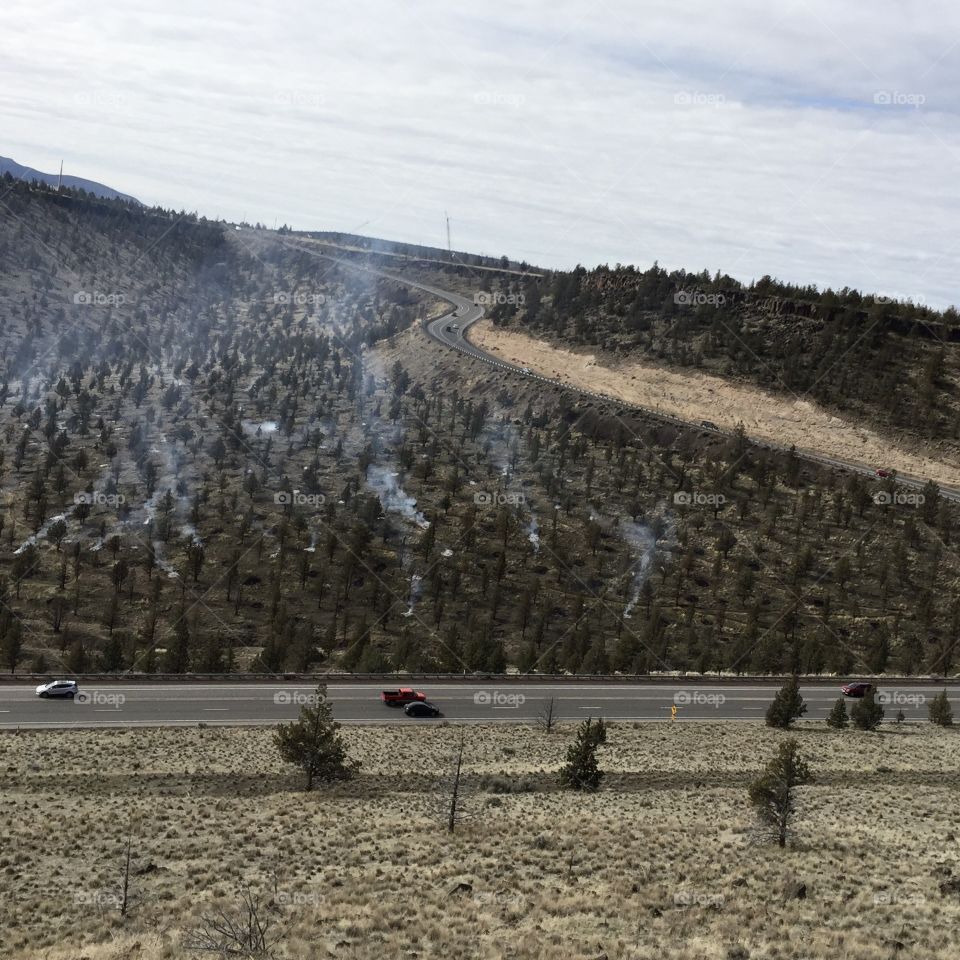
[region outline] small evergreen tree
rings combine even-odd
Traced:
[[[941,693],[936,696],[929,702],[928,707],[929,718],[932,723],[945,727],[953,725],[953,719],[952,708],[948,699],[945,688]]]
[[[576,740],[567,750],[565,765],[561,768],[559,776],[561,785],[573,789],[592,792],[598,788],[603,775],[597,764],[596,753],[598,745],[596,728],[589,717],[578,729]]]
[[[806,713],[807,707],[799,691],[799,682],[797,676],[791,676],[776,695],[766,713],[766,722],[768,726],[785,729],[789,728],[794,721]]]
[[[840,697],[835,703],[826,721],[831,728],[838,729],[845,729],[848,725],[849,721],[844,698]]]
[[[749,797],[760,819],[761,833],[765,838],[776,840],[779,847],[784,848],[788,839],[791,821],[795,812],[795,787],[811,782],[812,778],[806,763],[800,755],[798,742],[791,737],[780,744],[777,755],[768,763],[760,777],[749,788]]]
[[[339,734],[340,724],[333,720],[331,708],[326,698],[326,685],[319,684],[312,702],[302,706],[298,720],[278,727],[274,739],[282,757],[285,761],[301,768],[306,775],[305,790],[310,791],[315,780],[326,782],[349,779],[355,774],[358,764],[347,758],[346,749]]]
[[[594,723],[590,727],[593,740],[596,746],[600,746],[606,743],[607,737],[607,726],[605,720],[601,717]]]
[[[879,727],[884,715],[884,709],[876,700],[876,690],[871,689],[864,696],[850,711],[850,717],[853,723],[858,729],[872,731]]]

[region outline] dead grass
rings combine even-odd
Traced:
[[[906,946],[898,955],[945,960],[956,957],[960,899],[941,896],[937,883],[960,866],[953,822],[957,801],[960,740],[954,732],[918,727],[875,734],[835,734],[811,723],[798,732],[818,782],[804,791],[796,848],[787,852],[751,846],[745,785],[782,735],[756,724],[617,725],[601,755],[608,776],[599,794],[583,797],[557,791],[552,776],[571,734],[567,727],[549,738],[529,727],[468,727],[469,820],[451,838],[434,820],[433,774],[442,769],[458,731],[450,727],[349,729],[346,737],[365,767],[359,780],[306,796],[275,756],[267,729],[214,729],[22,734],[1,737],[0,956],[34,960],[182,957],[181,938],[213,901],[231,901],[244,884],[261,893],[285,930],[281,957],[594,958],[804,958],[842,956],[859,960],[890,958],[896,941]],[[116,904],[124,838],[134,836],[133,911],[121,922]],[[807,899],[784,901],[780,890],[790,877],[807,883]]]
[[[563,348],[528,335],[494,326],[488,319],[470,327],[470,339],[488,352],[557,380],[693,422],[706,419],[729,431],[742,421],[748,436],[848,461],[931,479],[948,486],[960,486],[960,464],[943,450],[917,451],[907,449],[860,423],[839,418],[807,399],[782,397],[756,387],[693,370],[669,369],[645,362],[625,361],[607,366],[592,353]]]

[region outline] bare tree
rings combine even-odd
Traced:
[[[459,742],[452,755],[449,772],[440,776],[437,785],[437,802],[435,815],[437,820],[443,823],[448,831],[453,833],[458,824],[471,817],[464,804],[466,793],[462,777],[463,760],[465,748],[465,732],[461,729]]]
[[[186,949],[193,952],[218,954],[221,958],[238,957],[259,960],[273,956],[273,950],[282,938],[281,932],[273,932],[274,921],[266,915],[259,896],[254,895],[249,888],[244,888],[236,905],[231,908],[220,907],[202,916],[199,925],[186,936],[184,943]]]
[[[550,696],[541,708],[537,717],[537,726],[546,733],[550,734],[556,722],[555,709],[555,698]]]
[[[120,908],[121,917],[126,918],[128,913],[129,905],[129,887],[131,856],[131,838],[128,836],[125,848],[125,859],[124,872],[122,884]]]

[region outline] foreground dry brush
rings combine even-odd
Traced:
[[[816,782],[801,789],[794,848],[754,847],[747,786],[786,735],[751,723],[613,725],[598,757],[606,775],[597,794],[562,792],[555,779],[574,728],[562,725],[550,736],[528,727],[471,726],[466,729],[466,801],[471,813],[451,836],[436,823],[432,772],[444,773],[460,730],[447,725],[346,730],[350,753],[364,763],[357,779],[306,795],[299,774],[279,761],[268,729],[174,729],[5,735],[0,741],[3,777],[0,865],[0,956],[33,960],[184,957],[184,940],[214,908],[238,905],[245,890],[259,897],[282,937],[278,957],[607,958],[845,958],[877,960],[895,955],[940,960],[958,956],[960,896],[950,892],[950,876],[960,875],[960,851],[955,834],[960,743],[954,731],[920,727],[837,733],[807,722],[795,730]],[[129,917],[122,921],[118,904],[127,836],[133,837]]]

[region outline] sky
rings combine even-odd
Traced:
[[[960,302],[958,203],[960,163],[960,5],[935,0],[839,5],[834,0],[658,3],[613,0],[483,3],[294,0],[189,2],[5,0],[0,42],[0,153],[33,168],[95,179],[145,202],[219,218],[352,232],[444,247],[446,210],[455,249],[510,257],[553,268],[621,263],[719,270],[746,281],[768,274],[792,282],[859,289],[939,307]]]

